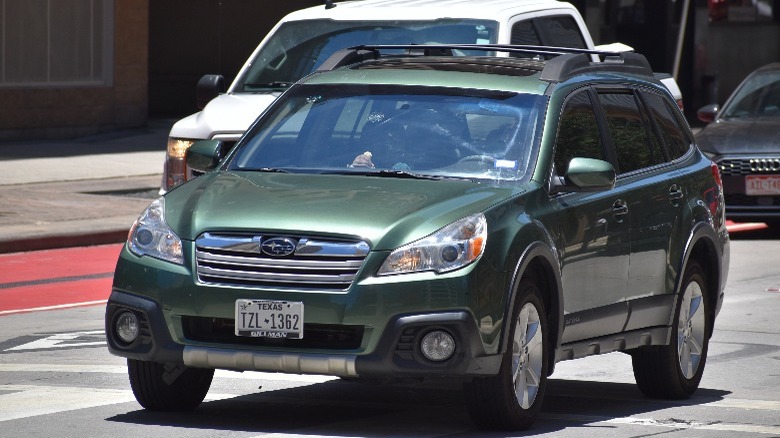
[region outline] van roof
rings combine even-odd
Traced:
[[[477,2],[473,0],[354,0],[334,3],[334,8],[326,9],[325,4],[292,12],[281,21],[292,21],[312,19],[355,20],[370,21],[374,17],[383,20],[425,20],[445,18],[464,18],[498,20],[516,15],[520,13],[558,9],[577,10],[574,6],[569,3],[553,0],[481,0]]]

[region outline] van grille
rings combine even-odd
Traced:
[[[205,233],[196,240],[196,269],[199,281],[205,283],[235,286],[327,290],[345,290],[349,288],[363,263],[369,249],[368,243],[361,241],[344,241],[293,236],[259,235],[240,235]]]

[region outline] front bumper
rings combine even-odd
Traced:
[[[274,348],[225,347],[200,344],[184,345],[174,341],[167,326],[161,305],[150,299],[114,290],[109,299],[106,312],[106,333],[110,352],[115,355],[145,361],[180,363],[190,367],[303,374],[320,374],[344,377],[417,377],[436,376],[459,377],[497,374],[501,361],[501,354],[489,354],[485,352],[477,326],[472,315],[465,311],[436,312],[397,316],[391,320],[384,329],[376,348],[368,354],[314,350],[307,352]],[[425,359],[419,349],[420,339],[433,329],[446,330],[455,340],[457,347],[454,355],[445,361],[435,362]],[[119,339],[113,327],[116,317],[124,310],[134,311],[140,322],[140,336],[133,342],[128,344]]]

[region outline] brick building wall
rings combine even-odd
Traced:
[[[0,140],[19,139],[63,138],[80,136],[122,128],[138,127],[146,124],[148,115],[148,46],[149,0],[114,0],[108,4],[113,8],[113,35],[112,60],[107,63],[106,83],[101,85],[0,85]]]

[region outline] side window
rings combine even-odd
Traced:
[[[660,145],[645,122],[634,94],[629,92],[625,93],[609,93],[599,92],[598,96],[606,117],[608,127],[616,154],[619,172],[624,173],[662,163],[665,161]]]
[[[535,28],[533,23],[531,20],[519,21],[513,25],[510,40],[510,44],[515,45],[541,45],[541,40],[538,33]],[[518,56],[523,54],[511,53],[510,56]]]
[[[569,16],[550,16],[521,21],[513,24],[510,39],[510,44],[515,45],[544,45],[562,47],[583,48],[587,48],[580,29],[573,17]],[[529,58],[534,56],[530,54],[514,53],[510,53],[510,56],[515,57]]]
[[[570,160],[575,157],[593,158],[605,160],[605,155],[600,136],[598,125],[591,100],[588,92],[584,91],[573,94],[567,100],[562,111],[556,138],[554,165],[555,170],[558,175],[564,175]]]
[[[534,20],[536,25],[543,36],[543,39],[546,45],[562,47],[582,48],[586,48],[582,34],[579,27],[573,17],[569,16],[552,16],[548,17],[542,17]]]
[[[666,146],[670,159],[674,160],[684,155],[690,148],[691,142],[685,134],[685,130],[681,128],[679,121],[675,116],[669,102],[661,96],[657,94],[649,92],[642,92],[642,95],[655,121],[658,126],[661,137]]]

